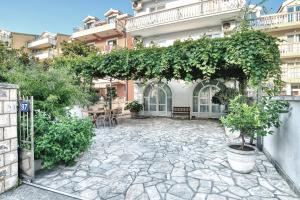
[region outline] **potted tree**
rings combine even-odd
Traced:
[[[131,114],[132,119],[133,118],[136,118],[137,117],[139,112],[143,110],[143,105],[141,104],[137,101],[133,101],[131,102],[126,104],[125,108],[123,109],[128,110],[129,110]]]
[[[258,102],[251,105],[247,104],[247,98],[240,95],[235,98],[229,103],[229,113],[226,117],[222,117],[221,120],[222,124],[229,128],[231,132],[240,131],[241,144],[229,144],[227,154],[229,164],[232,169],[240,173],[250,173],[253,169],[255,165],[256,157],[256,148],[250,145],[246,145],[245,141],[246,137],[253,138],[260,136],[265,136],[273,132],[269,129],[274,126],[278,127],[280,126],[279,115],[282,109],[287,106],[285,102],[272,100],[271,98],[265,98]]]

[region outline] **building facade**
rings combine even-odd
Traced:
[[[56,56],[58,56],[62,54],[62,43],[69,40],[70,36],[68,35],[57,33],[44,32],[39,36],[35,37],[35,38],[28,42],[27,47],[30,51],[32,56],[39,60],[51,59],[52,58]]]
[[[0,41],[1,41],[8,47],[14,49],[22,49],[26,52],[29,52],[29,50],[27,47],[28,42],[35,39],[38,36],[33,34],[20,33],[3,30],[0,30]]]
[[[128,19],[127,28],[128,33],[137,39],[142,41],[144,46],[148,47],[152,45],[162,46],[162,47],[171,45],[177,40],[198,39],[204,36],[212,38],[224,37],[231,34],[236,27],[240,18],[242,9],[246,2],[243,0],[209,0],[205,1],[191,0],[164,0],[160,1],[144,0],[133,1],[134,17]],[[201,80],[191,83],[186,83],[183,81],[172,81],[162,83],[150,82],[144,84],[136,82],[135,87],[135,99],[144,104],[144,115],[159,116],[171,116],[172,107],[191,107],[191,117],[200,118],[218,118],[223,114],[224,106],[211,103],[213,95],[224,87],[234,87],[236,82],[225,82],[221,80],[201,81]]]
[[[271,35],[280,39],[279,46],[281,55],[283,76],[282,78],[285,84],[282,94],[287,95],[300,96],[300,0],[286,0],[282,4],[277,13],[265,15],[261,15],[256,18],[252,20],[252,27],[266,32]]]
[[[114,9],[109,9],[104,15],[104,19],[100,19],[94,16],[87,16],[83,21],[83,25],[75,28],[71,37],[72,40],[80,40],[86,42],[87,44],[95,46],[99,51],[99,52],[103,54],[111,52],[113,49],[124,48],[133,48],[133,39],[126,33],[125,28],[128,19],[130,15]],[[117,94],[117,101],[129,101],[133,100],[133,81],[112,80],[111,82],[109,78],[105,80],[103,79],[94,80],[94,88],[98,93],[101,98],[105,98],[107,95],[107,88],[110,87],[114,88]]]

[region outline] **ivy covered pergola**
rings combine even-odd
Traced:
[[[173,46],[165,47],[159,47],[137,48],[133,50],[124,49],[115,50],[108,54],[100,55],[91,55],[84,57],[60,58],[56,63],[62,66],[71,68],[81,75],[89,75],[93,77],[101,78],[107,76],[123,80],[135,80],[142,79],[146,80],[155,79],[159,80],[164,79],[168,80],[175,79],[179,80],[192,81],[200,79],[214,79],[218,78],[229,79],[236,79],[243,83],[250,81],[254,86],[258,86],[263,82],[269,80],[273,80],[277,85],[280,84],[281,69],[280,68],[280,54],[277,43],[278,39],[259,31],[249,30],[237,32],[230,37],[210,39],[206,37],[196,40],[176,41]]]

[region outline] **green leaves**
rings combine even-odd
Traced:
[[[141,104],[137,101],[133,101],[131,102],[126,104],[125,108],[123,109],[128,110],[130,110],[130,112],[141,112],[139,111],[143,110],[143,105]]]
[[[286,110],[289,106],[287,102],[274,100],[270,97],[265,97],[259,102],[255,103],[251,105],[248,104],[245,97],[241,96],[237,96],[237,97],[230,101],[229,108],[229,113],[226,117],[222,117],[221,120],[222,123],[233,131],[240,131],[242,135],[247,135],[254,138],[258,136],[265,136],[272,133],[271,128],[274,127],[279,127],[280,123],[279,117],[280,113]]]
[[[234,78],[246,80],[250,80],[253,86],[258,86],[261,82],[266,81],[271,79],[276,80],[280,77],[280,55],[277,43],[277,39],[262,32],[251,30],[246,30],[235,33],[230,37],[213,39],[205,37],[197,40],[176,41],[173,46],[165,47],[159,47],[139,48],[135,50],[120,49],[104,55],[89,55],[86,57],[76,57],[70,60],[65,60],[64,65],[71,66],[78,72],[100,78],[106,76],[110,76],[114,78],[126,80],[131,79],[135,80],[140,79],[180,79],[190,81],[201,79],[222,78],[227,79]]]
[[[80,119],[74,118],[67,116],[58,118],[53,121],[50,116],[43,112],[38,112],[35,117],[35,131],[36,135],[35,140],[35,154],[36,158],[43,160],[43,168],[51,168],[57,164],[62,162],[68,165],[73,163],[78,156],[89,147],[92,141],[93,135],[94,137],[92,121],[88,118],[84,119]]]

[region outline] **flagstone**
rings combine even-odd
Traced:
[[[49,171],[45,170],[38,174],[34,183],[80,196],[85,199],[92,200],[106,199],[111,200],[188,200],[192,199],[199,200],[231,200],[235,199],[252,200],[294,200],[299,199],[268,160],[263,153],[258,152],[256,169],[251,174],[240,174],[231,170],[226,159],[226,138],[223,128],[216,121],[157,119],[150,119],[136,120],[128,119],[114,128],[102,128],[96,131],[94,142],[88,151],[78,158],[78,162],[73,166],[61,166]]]

